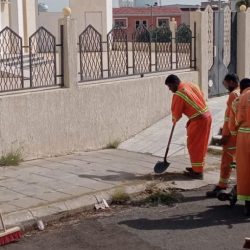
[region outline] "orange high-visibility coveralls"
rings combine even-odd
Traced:
[[[180,83],[177,91],[174,93],[172,103],[172,115],[173,123],[176,123],[182,116],[182,114],[186,115],[189,119],[187,126],[187,145],[190,157],[192,167],[193,171],[199,173],[203,172],[205,158],[207,151],[212,118],[207,106],[204,98],[202,93],[197,86],[191,83]]]
[[[246,88],[243,92],[239,98],[239,103],[238,101],[236,116],[236,122],[239,127],[238,131],[236,148],[237,176],[237,192],[238,200],[250,201],[250,88]]]
[[[231,113],[233,116],[233,103],[238,96],[240,95],[240,92],[239,87],[229,94],[229,95],[227,103],[227,107],[225,113],[225,117],[222,132],[222,136],[228,136],[228,140],[226,144],[224,145],[223,146],[223,150],[221,160],[220,175],[220,179],[218,185],[219,187],[223,188],[227,188],[229,179],[231,172],[231,163],[235,160],[236,146],[237,133],[236,131],[229,128],[229,120]],[[235,122],[235,119],[230,119],[231,126],[234,126]]]

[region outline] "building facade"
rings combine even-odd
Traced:
[[[8,0],[4,1],[1,1],[0,6],[1,4],[1,11],[0,13],[1,17],[0,28],[1,30],[7,26],[9,27],[19,35],[23,38],[24,44],[25,45],[27,45],[29,36],[33,34],[35,32],[36,28],[36,19],[37,5],[37,1],[35,0]]]
[[[151,7],[142,7],[141,8],[137,7],[132,7],[114,8],[113,11],[113,26],[118,26],[123,28],[127,32],[129,40],[132,40],[132,35],[135,30],[140,26],[138,25],[143,25],[147,28],[154,27],[159,27],[163,25],[168,25],[171,19],[175,19],[177,25],[181,24],[182,20],[181,21],[182,12],[179,8],[175,7],[159,6]]]

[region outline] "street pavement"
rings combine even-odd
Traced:
[[[22,240],[19,243],[10,245],[2,248],[8,250],[76,250],[80,249],[91,250],[101,249],[108,250],[197,250],[238,250],[243,249],[244,239],[250,236],[250,218],[243,216],[243,208],[242,204],[230,208],[227,203],[220,202],[216,199],[205,199],[204,194],[209,188],[199,190],[183,192],[184,198],[182,202],[170,207],[166,206],[150,207],[131,207],[124,210],[116,210],[112,212],[113,208],[100,216],[73,218],[67,221],[61,222],[49,228],[39,234],[29,234]]]
[[[78,209],[93,207],[97,200],[110,199],[115,189],[122,187],[129,193],[134,193],[142,191],[149,183],[158,181],[153,172],[153,168],[156,162],[161,159],[162,153],[166,146],[166,140],[169,129],[168,122],[170,118],[168,117],[127,142],[123,143],[118,150],[111,149],[89,152],[80,152],[70,155],[23,162],[20,166],[14,167],[5,167],[1,168],[0,184],[0,209],[4,214],[4,218],[7,225],[12,225],[29,223],[33,223],[38,219],[51,220],[56,215],[64,213],[71,213]],[[165,179],[165,184],[172,187],[188,190],[216,183],[218,179],[218,168],[220,161],[219,157],[210,155],[207,159],[207,166],[204,180],[191,180],[184,177],[182,173],[185,168],[190,166],[188,155],[183,146],[186,137],[182,122],[176,129],[175,138],[176,150],[181,145],[183,150],[177,150],[177,152],[173,152],[169,160],[171,164]],[[225,101],[225,96],[220,98],[212,99],[209,103],[214,115],[214,131],[216,131],[219,123],[223,120],[224,112],[223,104]],[[143,145],[143,150],[137,145]]]

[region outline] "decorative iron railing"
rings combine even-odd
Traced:
[[[80,34],[79,38],[80,78],[79,82],[86,82],[96,80],[133,75],[141,75],[149,73],[181,69],[196,68],[196,57],[195,53],[196,39],[196,28],[193,34],[190,28],[186,25],[182,24],[177,29],[174,36],[168,26],[156,27],[151,27],[148,29],[142,25],[137,28],[132,35],[132,41],[128,43],[128,35],[122,27],[115,27],[107,34],[107,42],[103,41],[102,35],[92,26],[90,25]]]
[[[57,45],[55,37],[48,31],[45,28],[41,27],[30,37],[28,46],[23,46],[23,41],[21,37],[8,27],[7,27],[0,32],[0,92],[18,90],[22,90],[31,88],[46,87],[61,85],[63,85],[63,74],[57,74],[63,70],[56,66],[59,60],[63,60],[62,49],[62,44]],[[57,52],[57,47],[61,47],[58,51]],[[62,66],[62,62],[58,66]]]

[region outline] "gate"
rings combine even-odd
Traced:
[[[227,91],[224,86],[223,83],[224,78],[227,73],[235,73],[237,65],[237,57],[236,53],[237,47],[237,13],[230,10],[229,5],[224,8],[219,7],[219,11],[213,11],[212,8],[209,6],[204,10],[208,12],[208,42],[209,46],[208,51],[208,66],[209,70],[208,75],[208,91],[209,97],[218,96],[227,93]]]

